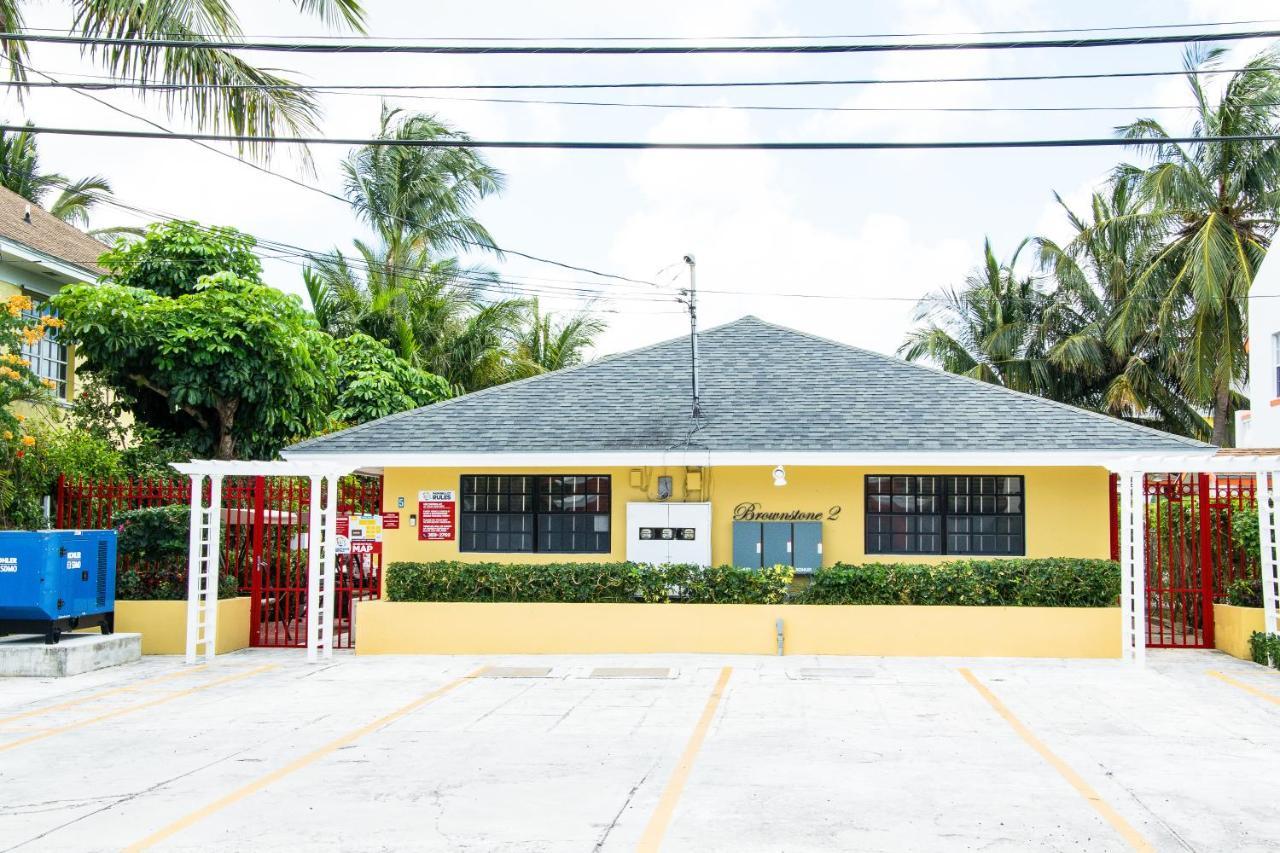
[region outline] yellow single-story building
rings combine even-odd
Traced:
[[[1213,454],[1212,446],[745,317],[699,335],[695,371],[689,338],[681,338],[395,415],[295,445],[284,453],[287,460],[384,474],[383,561],[452,560],[520,562],[621,561],[794,566],[799,573],[842,562],[932,561],[1009,556],[1107,558],[1112,540],[1107,464],[1142,454]]]

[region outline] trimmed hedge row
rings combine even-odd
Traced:
[[[711,567],[678,564],[657,566],[630,563],[507,564],[445,561],[428,563],[396,562],[387,567],[387,597],[393,601],[483,602],[654,603],[678,602],[772,604],[784,601],[794,575],[793,568],[780,566],[760,571],[727,566]]]
[[[1101,607],[1117,605],[1120,589],[1119,565],[1113,561],[1066,558],[959,561],[932,565],[898,564],[837,565],[814,573],[811,584],[797,596],[797,603],[822,604],[932,605],[1076,607]]]
[[[838,565],[816,572],[808,586],[792,595],[793,570],[785,565],[759,570],[725,566],[706,568],[690,565],[650,565],[631,563],[502,564],[447,561],[425,563],[393,562],[387,569],[387,596],[390,601],[619,603],[658,602],[768,604],[787,602],[802,604],[881,604],[1090,607],[1114,606],[1119,598],[1119,565],[1107,560],[1061,559],[962,561],[932,565],[910,564]]]

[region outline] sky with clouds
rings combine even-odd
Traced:
[[[609,322],[598,351],[611,352],[683,334],[689,321],[674,297],[686,283],[682,255],[697,257],[700,321],[709,327],[749,314],[886,353],[894,352],[910,327],[916,298],[961,280],[978,259],[985,236],[1006,256],[1029,234],[1065,235],[1053,191],[1080,205],[1117,161],[1142,155],[1117,149],[873,152],[634,152],[492,151],[485,155],[507,175],[504,193],[482,201],[477,214],[504,247],[648,281],[658,286],[613,283],[517,258],[471,258],[534,290],[598,290],[587,307]],[[1190,95],[1179,77],[1114,80],[739,89],[617,90],[566,92],[454,92],[463,97],[543,98],[724,106],[777,105],[859,108],[842,112],[603,107],[483,102],[397,96],[386,100],[405,109],[432,112],[478,139],[652,140],[657,141],[938,140],[1111,136],[1116,125],[1154,115],[1172,130],[1188,126]],[[1033,0],[850,2],[831,0],[651,0],[643,4],[499,0],[365,0],[370,35],[387,38],[803,35],[927,33],[1240,21],[1280,21],[1274,0],[1138,0],[1131,2]],[[256,55],[254,60],[311,83],[481,83],[770,80],[1047,74],[1178,69],[1183,48],[1167,45],[1127,48],[793,56],[491,57]],[[266,239],[325,252],[365,235],[345,205],[185,142],[50,138],[41,141],[45,167],[74,177],[101,172],[128,206],[239,228]],[[0,115],[46,125],[146,129],[144,124],[70,91],[34,90],[21,103],[7,93]],[[290,2],[235,2],[249,36],[326,35],[322,24],[297,16]],[[322,94],[324,135],[362,137],[377,129],[379,96]],[[340,191],[341,147],[315,147],[313,175],[282,151],[270,168],[334,192]],[[101,72],[70,47],[35,46],[31,64],[61,79]],[[926,112],[900,108],[1044,106],[1119,106],[1102,112]],[[95,96],[177,129],[185,122],[122,91]],[[297,259],[267,259],[269,283],[290,292],[302,292]],[[28,27],[67,27],[64,3],[31,4]],[[138,215],[103,207],[93,225],[137,224]],[[547,295],[543,306],[561,311],[583,308],[578,297]],[[1266,46],[1255,41],[1234,47],[1228,66]]]

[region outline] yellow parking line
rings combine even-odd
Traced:
[[[482,672],[483,667],[465,676],[458,678],[379,718],[332,741],[282,767],[251,782],[166,826],[158,831],[126,848],[126,853],[147,849],[229,806],[310,765],[324,757],[440,698],[464,683],[474,679]]]
[[[1268,693],[1264,691],[1246,683],[1230,677],[1218,671],[1209,671],[1208,674],[1226,683],[1251,694],[1257,697],[1275,704],[1280,705],[1280,696]]]
[[[1064,778],[1125,840],[1134,849],[1140,851],[1153,851],[1154,847],[1092,788],[1086,781],[1033,734],[1004,704],[993,692],[984,685],[966,668],[960,668],[959,672],[973,686],[993,708],[1013,728],[1015,732]]]
[[[0,725],[72,707],[108,696],[131,691],[143,686],[179,677],[206,669],[208,664],[186,667],[177,671],[139,681],[135,683],[102,691],[55,705],[40,708],[6,717],[0,717]]]
[[[637,850],[646,853],[659,849],[691,771],[695,760],[707,733],[732,672],[732,667],[723,667],[718,679],[689,740],[666,786],[638,844]]]
[[[277,667],[275,663],[259,667],[222,678],[188,689],[168,694],[159,698],[138,703],[77,722],[51,728],[23,738],[0,744],[0,753],[65,732],[82,728],[95,723],[122,716],[172,701],[201,691],[249,677]]]

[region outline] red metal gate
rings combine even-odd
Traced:
[[[306,642],[310,485],[306,478],[251,477],[226,479],[223,484],[222,572],[235,576],[242,595],[251,597],[251,645],[271,647],[302,647]],[[56,502],[58,527],[111,527],[114,513],[128,509],[190,503],[190,481],[70,481],[60,477]],[[337,557],[333,636],[334,648],[352,648],[355,634],[355,601],[380,598],[383,555],[378,551]],[[346,477],[339,483],[339,515],[381,512],[382,480],[378,477]]]
[[[1213,603],[1224,599],[1227,587],[1235,580],[1258,575],[1258,556],[1238,547],[1232,535],[1232,518],[1239,512],[1256,512],[1255,484],[1252,476],[1212,476],[1208,474],[1147,475],[1144,480],[1146,518],[1145,533],[1146,607],[1148,616],[1147,647],[1170,648],[1212,648],[1214,644]],[[1113,559],[1118,556],[1118,513],[1116,503],[1116,477],[1111,480]]]

